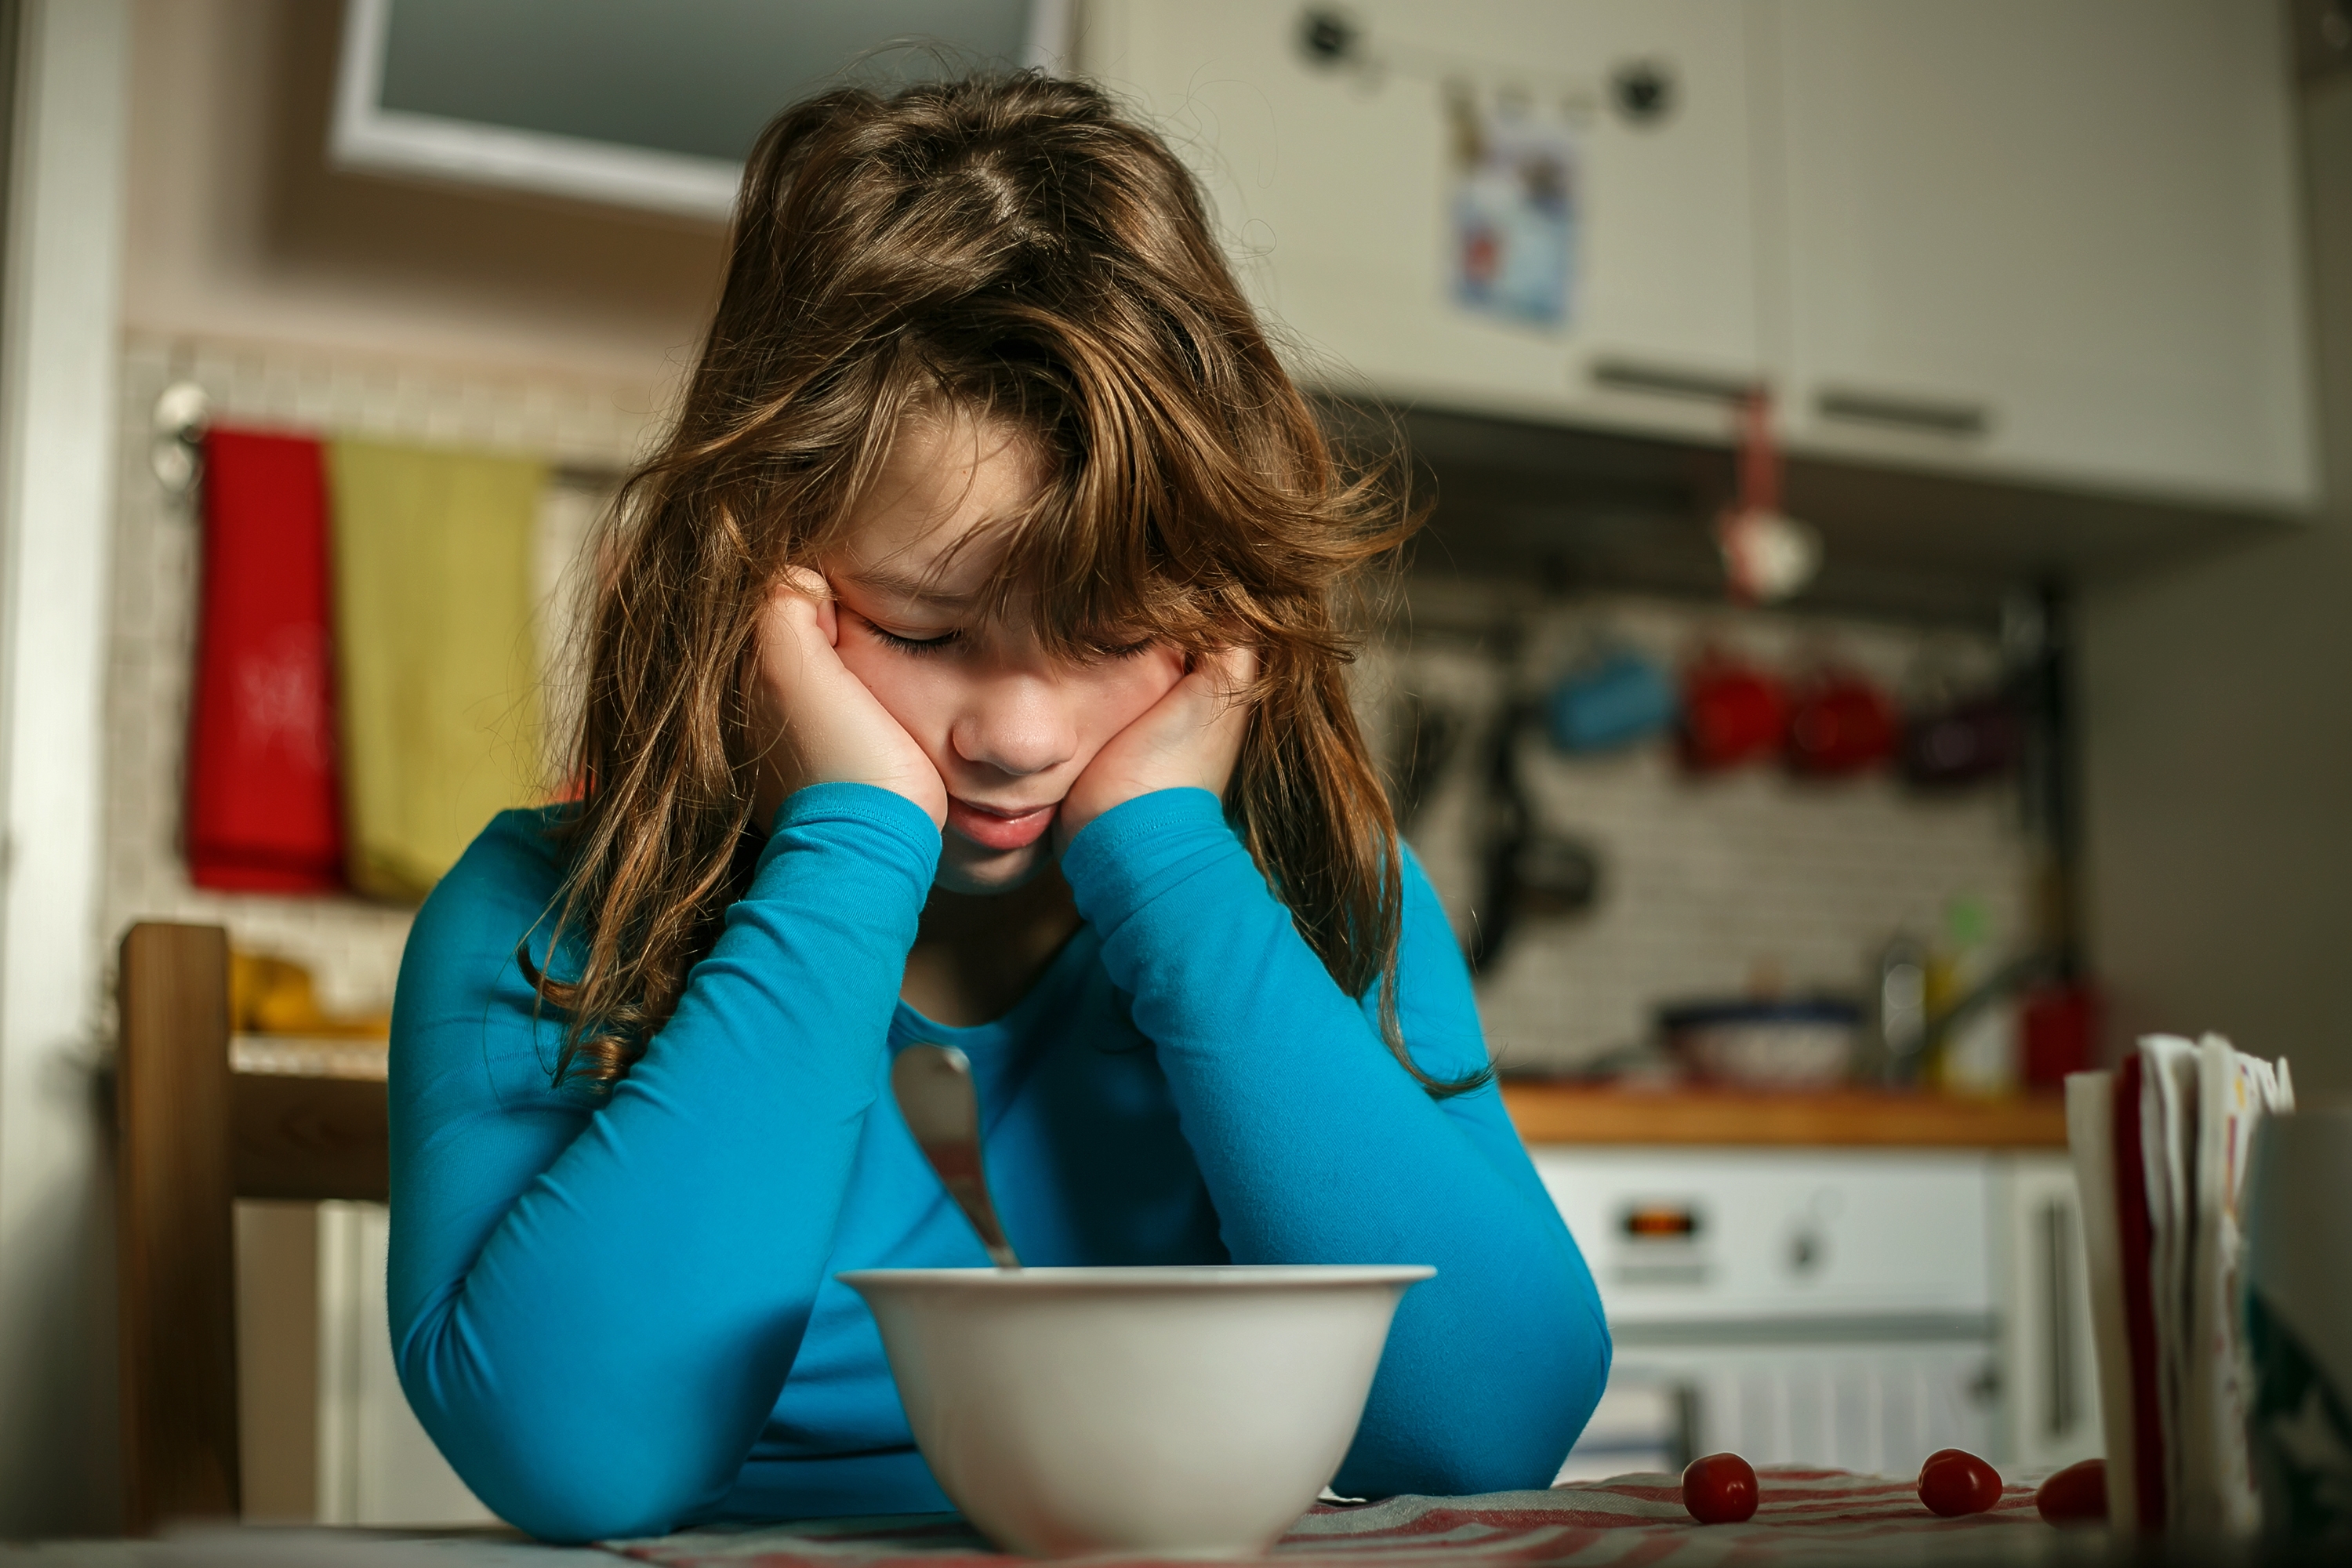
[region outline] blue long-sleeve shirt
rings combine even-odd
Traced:
[[[396,1362],[411,1405],[455,1468],[488,1507],[531,1533],[561,1540],[653,1533],[710,1519],[920,1511],[950,1508],[913,1446],[872,1319],[836,1270],[983,1264],[985,1255],[914,1145],[887,1088],[891,1053],[918,1039],[958,1045],[974,1064],[991,1181],[1013,1243],[1030,1264],[1295,1262],[1434,1264],[1436,1278],[1406,1292],[1338,1488],[1352,1496],[1544,1487],[1600,1396],[1610,1348],[1591,1279],[1490,1088],[1433,1101],[1382,1046],[1373,1000],[1347,996],[1303,940],[1207,792],[1170,790],[1123,804],[1078,833],[1061,864],[1085,923],[1010,1014],[970,1029],[930,1023],[897,995],[939,856],[940,835],[919,807],[873,786],[826,784],[794,794],[669,1021],[609,1095],[550,1082],[562,1025],[535,1001],[515,956],[520,942],[544,965],[546,913],[563,868],[540,813],[498,817],[427,900],[403,957],[392,1043],[390,1320]],[[1409,859],[1399,995],[1404,1039],[1424,1071],[1459,1077],[1486,1063],[1466,975],[1432,890]]]

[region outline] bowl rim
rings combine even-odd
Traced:
[[[885,1289],[908,1287],[972,1290],[1029,1290],[1062,1294],[1104,1290],[1129,1294],[1169,1289],[1262,1290],[1413,1284],[1433,1277],[1438,1270],[1432,1265],[1226,1264],[1087,1267],[1050,1266],[1002,1270],[992,1267],[872,1268],[835,1272],[833,1279],[862,1292],[870,1285]]]

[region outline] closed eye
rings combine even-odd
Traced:
[[[940,653],[961,639],[963,634],[958,629],[928,638],[909,637],[894,633],[868,620],[868,626],[884,645],[896,650],[918,656]]]

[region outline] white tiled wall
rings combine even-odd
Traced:
[[[1885,778],[1809,784],[1764,768],[1703,782],[1685,780],[1662,745],[1604,760],[1568,760],[1531,746],[1526,772],[1549,823],[1589,836],[1601,848],[1606,886],[1599,910],[1570,921],[1526,923],[1481,995],[1492,1045],[1512,1064],[1567,1063],[1637,1037],[1658,998],[1736,993],[1766,970],[1791,987],[1856,988],[1872,952],[1901,923],[1929,932],[1957,894],[1982,902],[1998,940],[2021,935],[2030,868],[2009,792],[1997,787],[1947,799],[1919,799]],[[627,462],[656,416],[641,391],[577,383],[506,381],[389,363],[205,342],[133,338],[125,348],[109,727],[106,941],[139,917],[221,921],[240,943],[312,964],[330,1006],[373,1007],[388,1001],[410,912],[352,899],[298,899],[206,892],[189,887],[177,847],[197,548],[191,507],[165,493],[147,466],[152,405],[168,383],[196,380],[223,420],[531,452],[607,471]],[[1792,669],[1827,651],[1896,685],[1926,660],[1984,668],[1993,653],[1986,640],[1869,624],[1601,596],[1557,605],[1523,615],[1524,651],[1513,679],[1538,685],[1588,637],[1605,634],[1674,658],[1702,636]],[[1372,650],[1360,685],[1376,733],[1393,691],[1410,684],[1487,713],[1498,701],[1498,668],[1463,641],[1426,631]],[[1478,799],[1475,747],[1441,781],[1414,841],[1459,922],[1467,921],[1473,890],[1469,830]],[[576,534],[589,510],[561,498],[547,516],[550,536]],[[1447,590],[1444,616],[1475,618],[1479,588]]]
[[[1885,775],[1837,781],[1798,781],[1776,767],[1752,767],[1705,780],[1685,776],[1664,741],[1605,758],[1565,758],[1538,742],[1522,747],[1523,773],[1545,826],[1588,838],[1599,850],[1603,882],[1598,908],[1584,916],[1521,922],[1479,994],[1491,1050],[1508,1066],[1565,1066],[1641,1038],[1658,1001],[1741,995],[1754,981],[1859,994],[1877,949],[1901,926],[1932,938],[1955,897],[1980,903],[1995,946],[2024,939],[2032,870],[2012,789],[2000,784],[1947,796],[1922,796]],[[1673,664],[1704,640],[1789,673],[1833,658],[1895,689],[1929,668],[1980,679],[1997,668],[1990,637],[1778,612],[1744,611],[1598,594],[1518,612],[1522,649],[1508,678],[1538,691],[1592,638],[1629,644]],[[1377,731],[1396,692],[1411,689],[1475,712],[1489,724],[1501,697],[1501,667],[1464,637],[1423,631],[1374,653],[1358,687]],[[1467,930],[1476,892],[1472,837],[1483,795],[1481,744],[1469,745],[1442,777],[1412,837],[1459,930]],[[1462,625],[1479,591],[1454,585],[1434,616],[1416,604],[1417,619]]]
[[[128,924],[142,918],[222,922],[238,944],[310,964],[328,1006],[366,1010],[388,1004],[412,911],[350,898],[298,898],[213,892],[190,887],[178,847],[198,550],[193,505],[166,492],[148,465],[152,413],[157,395],[173,381],[194,380],[210,395],[215,417],[226,423],[527,452],[593,470],[617,469],[639,449],[656,418],[642,391],[574,382],[499,379],[393,363],[214,342],[133,336],[124,346],[108,722],[104,939],[110,949]],[[576,509],[551,509],[551,527],[577,529]]]

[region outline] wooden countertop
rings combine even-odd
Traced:
[[[1972,1100],[1917,1093],[1858,1089],[1799,1093],[1698,1089],[1643,1090],[1538,1081],[1506,1081],[1504,1100],[1524,1140],[1529,1143],[1832,1147],[2065,1148],[2063,1101],[2059,1097]],[[295,1079],[383,1079],[387,1055],[383,1042],[239,1036],[232,1043],[232,1065],[238,1075]],[[266,1089],[280,1095],[298,1091],[299,1083]]]
[[[1906,1091],[1848,1089],[1812,1092],[1772,1092],[1717,1089],[1638,1090],[1579,1084],[1507,1080],[1502,1087],[1506,1104],[1523,1139],[1530,1144],[1641,1144],[1743,1146],[2002,1148],[2063,1149],[2066,1145],[2063,1100],[2057,1096],[1978,1100]]]

